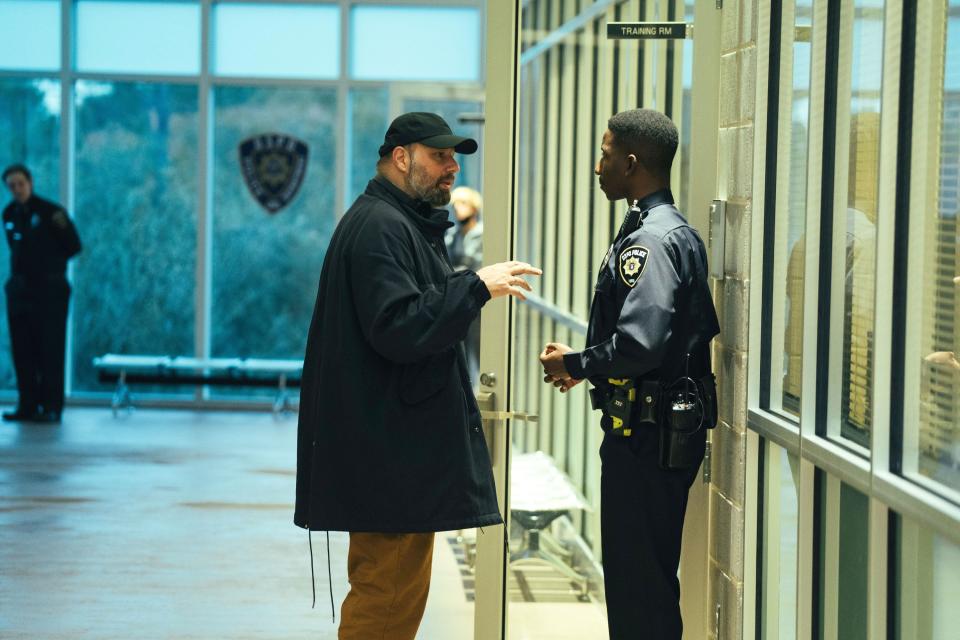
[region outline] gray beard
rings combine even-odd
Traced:
[[[405,178],[405,184],[409,191],[413,193],[417,199],[424,201],[435,207],[441,207],[448,204],[451,196],[450,191],[441,189],[436,183],[431,183],[429,178],[420,165],[412,162],[410,171]]]

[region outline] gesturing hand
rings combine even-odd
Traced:
[[[513,296],[521,300],[526,300],[523,291],[532,291],[531,286],[520,276],[525,275],[534,275],[539,276],[543,271],[524,262],[514,261],[489,265],[480,269],[476,273],[485,284],[492,298],[508,295]]]

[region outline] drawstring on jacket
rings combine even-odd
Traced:
[[[328,581],[331,611],[332,622],[336,623],[335,613],[335,609],[332,591],[332,572],[331,567],[330,544],[329,531],[326,532],[326,551],[328,570]],[[316,600],[316,593],[314,567],[314,560],[313,555],[311,531],[308,526],[308,540],[310,557],[312,596],[312,604],[311,608],[315,608]]]

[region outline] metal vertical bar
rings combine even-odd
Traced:
[[[197,250],[195,270],[195,332],[195,356],[201,358],[209,357],[211,349],[212,251],[213,205],[211,183],[213,178],[210,149],[213,142],[212,125],[213,102],[210,63],[211,59],[212,9],[212,0],[201,0],[201,55],[198,94],[198,147],[197,170],[198,179],[197,210]],[[209,387],[197,387],[195,399],[200,402],[209,396]]]
[[[347,111],[350,107],[349,88],[349,54],[350,0],[340,0],[340,48],[339,75],[337,85],[337,120],[338,132],[335,143],[335,208],[337,219],[341,217],[347,208],[346,197],[349,192],[350,162],[348,143],[352,137],[351,120]]]
[[[72,74],[75,56],[74,0],[61,0],[61,53],[59,79],[60,83],[60,120],[59,143],[60,152],[59,173],[59,199],[66,210],[75,216],[74,204],[75,148],[75,133],[74,91]],[[66,341],[64,357],[66,363],[72,363],[74,341],[73,306],[69,306]],[[64,393],[68,397],[72,394],[73,374],[73,366],[64,366],[65,379]],[[68,280],[72,282],[74,270],[72,262],[68,266]]]
[[[517,254],[515,244],[517,189],[516,145],[518,122],[517,88],[519,75],[519,29],[520,1],[498,2],[488,4],[487,50],[489,54],[485,113],[487,126],[483,128],[485,216],[484,252],[486,262],[497,262],[510,259]],[[495,443],[492,462],[499,504],[506,526],[487,527],[477,540],[475,637],[487,640],[500,640],[505,636],[508,613],[506,607],[506,576],[509,548],[505,541],[510,522],[509,494],[510,478],[510,420],[496,424],[493,436]],[[485,308],[481,323],[481,344],[486,345],[481,354],[481,371],[496,373],[496,388],[483,384],[480,390],[496,392],[496,410],[509,410],[514,404],[511,362],[512,343],[511,300],[493,301]]]

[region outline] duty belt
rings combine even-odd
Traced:
[[[697,379],[682,377],[670,385],[663,385],[660,380],[623,378],[610,378],[606,380],[607,384],[590,390],[591,405],[593,409],[602,411],[611,421],[611,432],[616,435],[627,437],[631,436],[635,427],[646,426],[650,427],[663,426],[678,419],[683,405],[697,408],[697,427],[714,428],[717,420],[717,410],[715,380],[712,372]],[[676,388],[684,380],[691,384],[684,384],[686,391],[676,398]],[[662,405],[668,401],[666,413]]]

